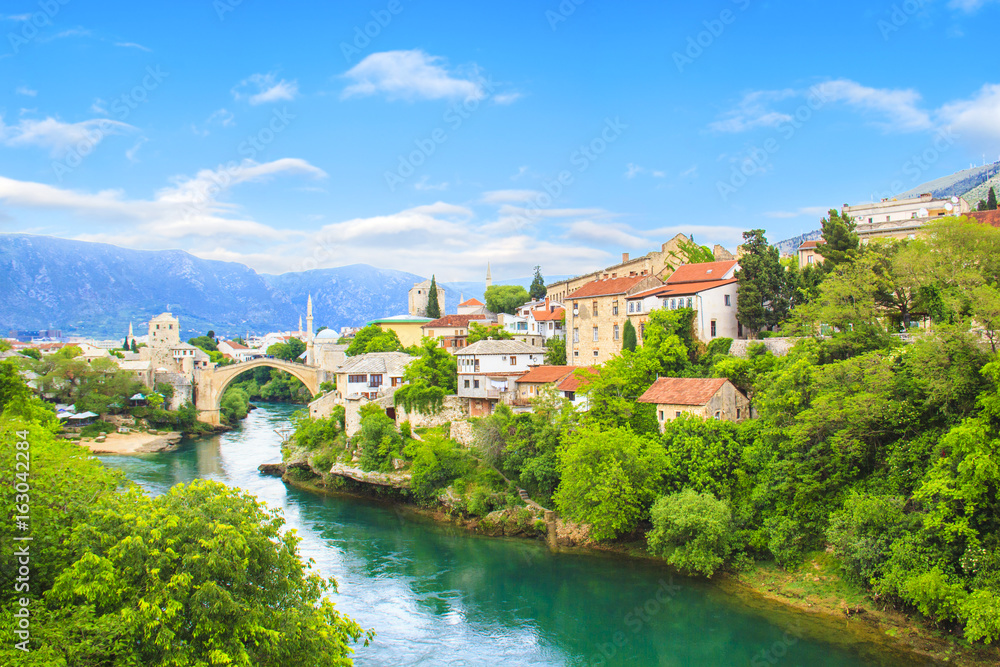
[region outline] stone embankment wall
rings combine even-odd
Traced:
[[[447,423],[465,419],[468,417],[467,406],[467,401],[456,396],[445,396],[441,411],[433,414],[426,414],[418,412],[407,413],[402,406],[396,406],[396,425],[408,420],[413,428],[442,426]]]
[[[734,340],[730,348],[730,355],[742,358],[747,358],[749,346],[756,344],[764,344],[767,349],[773,354],[780,357],[787,355],[798,339],[794,338],[776,337],[757,340]]]

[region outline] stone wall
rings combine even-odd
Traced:
[[[761,343],[776,356],[786,356],[790,350],[798,339],[794,338],[778,337],[755,340],[734,340],[730,349],[730,355],[742,358],[747,358],[749,346],[754,344]]]
[[[472,445],[474,441],[474,432],[472,422],[464,421],[451,421],[450,432],[449,438],[467,447]]]
[[[441,426],[449,422],[466,419],[468,415],[467,405],[468,401],[455,395],[444,397],[442,410],[435,414],[426,414],[418,412],[407,413],[401,405],[396,407],[396,425],[408,420],[412,428]]]
[[[310,417],[314,419],[323,419],[331,416],[333,408],[337,403],[337,396],[336,392],[329,392],[311,402],[308,405]]]

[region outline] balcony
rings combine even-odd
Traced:
[[[494,389],[490,389],[486,391],[486,397],[489,399],[494,399],[499,400],[501,396],[501,391]]]

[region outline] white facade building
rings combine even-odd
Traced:
[[[531,367],[544,364],[544,350],[517,340],[482,340],[462,349],[456,353],[458,382],[458,397],[469,400],[469,411],[471,416],[490,414],[498,401],[513,402],[515,393],[515,380],[529,371]]]

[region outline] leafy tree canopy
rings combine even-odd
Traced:
[[[512,285],[494,285],[487,288],[485,295],[487,309],[494,313],[501,313],[514,314],[515,310],[530,300],[529,292],[520,286]]]
[[[351,342],[346,352],[347,356],[355,356],[366,353],[381,352],[402,351],[403,347],[395,331],[390,329],[383,330],[378,324],[371,324],[359,330]]]

